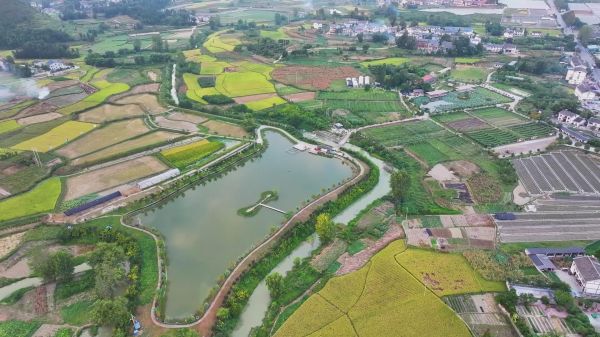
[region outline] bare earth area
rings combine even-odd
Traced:
[[[444,166],[441,164],[436,164],[428,173],[429,177],[430,176],[439,182],[450,181],[458,181],[458,178],[449,170]]]
[[[156,96],[148,93],[143,93],[145,94],[130,95],[116,101],[114,103],[123,104],[138,104],[142,106],[148,113],[154,114],[161,113],[167,110],[167,109],[161,106],[158,101]]]
[[[142,178],[164,171],[168,168],[164,163],[153,157],[143,157],[85,173],[80,175],[69,177],[67,180],[67,191],[65,196],[65,200],[71,200],[91,193],[103,191]]]
[[[192,133],[198,131],[196,124],[184,121],[172,120],[161,116],[157,116],[155,121],[158,125],[164,128]]]
[[[316,93],[314,92],[304,92],[300,93],[297,93],[284,96],[282,97],[285,99],[289,101],[294,103],[299,102],[311,100],[315,100]]]
[[[268,93],[270,94],[261,94],[248,96],[238,97],[234,98],[234,101],[238,104],[243,104],[256,101],[273,97],[277,96],[277,95],[273,93]]]
[[[227,136],[240,137],[240,138],[248,136],[248,133],[242,128],[236,125],[216,120],[210,120],[202,124],[202,125],[208,128],[210,133],[214,133]]]
[[[0,257],[4,257],[15,249],[17,248],[26,232],[19,232],[21,233],[17,233],[0,238]]]
[[[538,139],[517,143],[500,146],[493,149],[494,152],[501,156],[508,156],[513,154],[526,154],[530,152],[538,152],[543,151],[557,139],[556,135],[551,137]]]
[[[34,124],[41,123],[53,120],[64,116],[59,113],[53,112],[49,112],[51,113],[47,113],[18,119],[17,122],[21,125],[25,125],[23,126]]]
[[[400,225],[394,224],[388,230],[383,237],[376,241],[360,252],[352,256],[345,252],[337,261],[341,264],[341,266],[336,273],[336,275],[343,275],[359,269],[366,264],[371,257],[385,247],[391,242],[403,237],[404,233]]]
[[[357,77],[362,74],[352,67],[347,66],[339,67],[322,67],[300,66],[285,66],[287,67],[276,68],[272,73],[272,78],[279,82],[286,84],[308,89],[309,90],[324,90],[328,88],[334,80],[341,80],[350,77]]]
[[[468,161],[462,160],[453,161],[442,164],[455,174],[462,178],[467,178],[474,174],[479,172],[480,170],[478,166]]]
[[[196,115],[185,113],[178,112],[174,112],[174,113],[168,115],[167,118],[171,120],[175,120],[184,121],[196,124],[199,124],[207,121],[208,119],[204,117]]]
[[[145,112],[139,105],[133,104],[119,105],[105,104],[87,111],[79,115],[79,120],[86,122],[99,123],[132,117],[143,116]]]
[[[132,95],[146,93],[154,93],[158,92],[160,85],[159,83],[150,83],[152,84],[147,84],[139,85],[134,87],[130,90],[124,93],[112,96],[109,99],[110,102],[115,102],[125,97]]]

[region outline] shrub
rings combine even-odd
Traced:
[[[211,76],[210,77],[206,76],[202,76],[197,79],[199,86],[203,88],[212,87],[214,87],[216,82],[216,81],[215,77]]]
[[[226,96],[221,94],[217,94],[215,95],[206,95],[201,97],[207,102],[207,103],[221,105],[234,103],[235,101],[229,97]]]

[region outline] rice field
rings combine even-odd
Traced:
[[[204,43],[203,45],[209,52],[214,53],[229,52],[234,50],[235,46],[241,44],[241,42],[239,39],[231,37],[222,36],[223,32],[217,32],[210,35]]]
[[[224,144],[220,142],[204,140],[161,151],[161,155],[169,161],[174,166],[178,168],[183,169],[193,164],[215,152],[225,147]]]
[[[31,191],[0,201],[0,222],[50,211],[54,209],[61,193],[61,183],[60,178],[54,177],[43,181],[33,188]]]
[[[208,95],[212,95],[221,94],[213,87],[205,88],[199,87],[198,80],[199,76],[189,73],[183,73],[183,79],[187,89],[186,94],[187,97],[192,100],[205,104],[208,103],[201,97]]]
[[[128,84],[122,83],[110,83],[102,88],[98,91],[88,96],[81,101],[71,105],[65,106],[57,111],[61,113],[66,115],[91,108],[105,101],[108,97],[124,92],[128,91],[130,88]]]
[[[129,95],[120,99],[116,100],[115,103],[120,104],[136,104],[140,106],[148,113],[152,114],[156,114],[164,112],[167,110],[165,107],[161,106],[158,100],[157,96],[149,93],[143,93],[139,94]]]
[[[287,101],[277,96],[273,97],[272,97],[259,100],[246,103],[244,103],[248,108],[254,111],[264,110],[265,109],[270,108],[274,106],[287,103]]]
[[[12,149],[21,150],[35,150],[39,152],[47,152],[52,150],[81,136],[95,128],[95,124],[76,121],[67,121],[41,135],[12,146]]]
[[[232,97],[248,96],[253,95],[269,93],[274,93],[275,89],[274,85],[266,79],[264,75],[256,72],[245,71],[239,72],[225,73],[218,75],[215,87],[217,91],[227,96]]]
[[[391,57],[393,58],[388,58],[377,60],[367,61],[361,62],[361,65],[366,67],[376,65],[380,65],[385,64],[397,66],[409,62],[410,60],[409,58],[399,57]]]
[[[270,38],[274,40],[287,39],[291,38],[286,34],[285,30],[282,27],[274,31],[270,30],[261,30],[260,32],[260,36],[266,38]]]
[[[217,61],[213,61],[215,62],[202,62],[201,65],[200,74],[203,75],[215,75],[223,73],[225,68],[231,66],[229,63],[225,62]]]
[[[374,256],[366,266],[355,272],[329,280],[323,289],[313,295],[292,314],[276,333],[276,337],[284,336],[289,337],[313,335],[318,336],[340,336],[341,331],[348,331],[350,335],[356,334],[369,337],[390,336],[398,335],[401,330],[403,337],[419,337],[423,336],[434,337],[451,336],[455,337],[470,336],[468,328],[448,306],[396,262],[395,256],[402,253],[406,248],[403,241],[395,241]]]
[[[17,122],[16,120],[8,120],[0,122],[0,134],[12,131],[17,129],[21,127]]]
[[[115,122],[103,127],[99,128],[59,149],[56,153],[68,158],[75,158],[101,149],[118,143],[137,136],[141,135],[150,131],[142,119],[132,119],[119,122]]]
[[[484,279],[474,270],[471,267],[465,258],[460,254],[453,254],[441,253],[431,250],[410,248],[395,257],[398,263],[408,270],[412,275],[418,279],[438,296],[443,296],[467,293],[494,292],[505,291],[505,285],[501,282],[489,281]]]

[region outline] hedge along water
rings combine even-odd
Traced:
[[[267,131],[265,135],[269,144],[262,156],[220,178],[187,192],[185,197],[176,199],[142,217],[142,223],[158,228],[165,237],[169,262],[168,270],[169,280],[166,305],[166,315],[168,319],[188,317],[194,314],[224,271],[241,256],[266,237],[273,226],[281,224],[286,215],[263,208],[255,217],[242,217],[237,214],[237,210],[256,201],[257,195],[266,190],[278,191],[279,199],[268,204],[292,214],[296,209],[322,191],[352,177],[352,169],[338,160],[321,157],[302,152],[293,154],[288,153],[292,143],[278,133]]]

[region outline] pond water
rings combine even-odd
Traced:
[[[253,327],[260,326],[271,301],[270,295],[265,280],[262,280],[249,298],[248,302],[241,314],[240,319],[235,329],[232,334],[232,337],[247,337]],[[314,235],[304,242],[274,268],[270,273],[277,273],[284,275],[293,268],[293,263],[296,258],[302,259],[310,256],[315,249],[319,247],[320,243],[318,236]]]
[[[264,191],[271,190],[279,192],[279,199],[268,204],[285,212],[294,212],[301,204],[320,192],[352,176],[352,169],[338,160],[321,157],[302,152],[290,153],[293,144],[279,133],[265,132],[269,146],[261,156],[220,178],[188,191],[182,196],[140,217],[144,224],[159,229],[166,239],[168,262],[168,284],[166,308],[166,317],[171,318],[189,317],[197,311],[220,275],[240,257],[265,238],[274,226],[279,226],[284,220],[283,214],[264,208],[253,217],[240,217],[236,210],[255,203]]]

